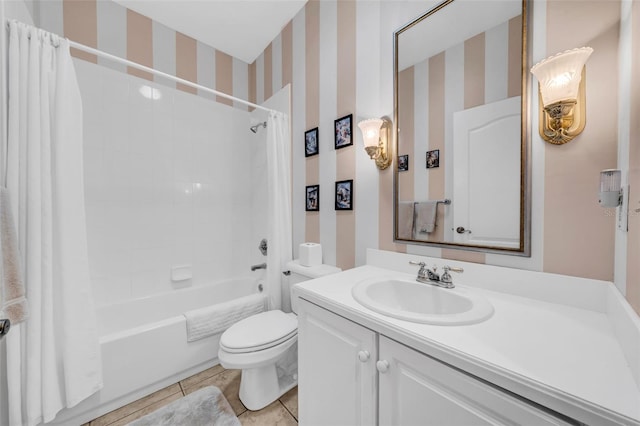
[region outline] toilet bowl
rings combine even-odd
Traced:
[[[268,405],[297,385],[297,329],[296,302],[291,296],[291,289],[297,283],[335,273],[340,272],[339,268],[327,265],[306,267],[301,265],[297,259],[286,264],[290,274],[283,284],[289,287],[289,291],[284,293],[289,295],[293,312],[286,313],[280,309],[260,313],[239,321],[221,335],[218,356],[221,365],[228,369],[241,369],[240,399],[249,410],[258,410]]]

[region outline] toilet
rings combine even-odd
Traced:
[[[283,281],[283,286],[288,287],[289,291],[285,292],[290,299],[293,312],[286,313],[281,310],[274,310],[260,313],[244,319],[234,324],[223,333],[220,339],[218,357],[221,365],[227,369],[242,369],[239,395],[242,402],[249,410],[259,410],[273,402],[297,384],[297,330],[296,301],[291,295],[292,287],[300,282],[340,272],[341,269],[331,265],[303,266],[297,259],[286,264],[290,274]]]

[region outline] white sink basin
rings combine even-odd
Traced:
[[[362,305],[380,314],[412,322],[442,325],[458,325],[479,323],[489,318],[493,313],[494,309],[487,299],[481,295],[469,290],[461,288],[445,289],[429,284],[419,283],[413,280],[399,279],[386,277],[364,280],[354,286],[352,292],[354,299]]]

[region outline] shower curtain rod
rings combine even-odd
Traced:
[[[277,112],[277,111],[233,96],[192,82],[154,69],[140,64],[105,52],[79,43],[68,39],[70,47],[108,59],[118,63],[122,64],[150,73],[176,82],[202,91],[244,104],[251,107],[269,112]],[[6,19],[6,25],[8,29],[10,20]],[[22,24],[25,25],[32,26],[27,24]]]
[[[233,96],[192,82],[157,70],[137,63],[99,50],[76,42],[71,40],[68,40],[70,47],[105,58],[146,72],[151,73],[164,78],[169,79],[181,84],[212,94],[247,105],[251,107],[269,112],[278,112],[274,110]]]

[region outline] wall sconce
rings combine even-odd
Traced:
[[[532,67],[531,71],[539,81],[540,106],[539,121],[539,132],[543,139],[553,144],[564,144],[570,141],[583,131],[586,123],[586,113],[584,65],[593,51],[591,47],[582,47],[560,53],[543,60]]]
[[[385,118],[374,118],[361,121],[358,125],[362,132],[365,150],[371,159],[375,160],[376,166],[381,170],[388,168],[391,163],[391,157],[388,151],[388,135],[391,122]]]
[[[621,206],[623,201],[623,193],[621,183],[621,170],[615,169],[602,170],[600,176],[600,183],[599,202],[602,207],[611,208]]]

